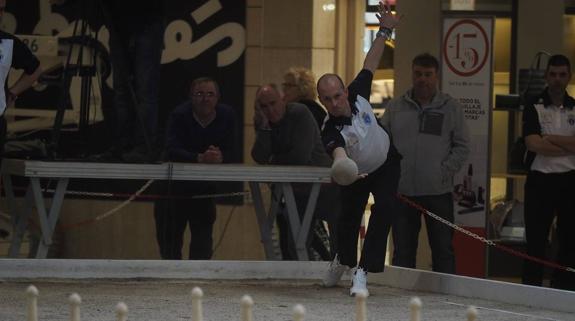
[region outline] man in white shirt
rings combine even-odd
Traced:
[[[571,66],[568,58],[562,55],[555,55],[549,58],[546,74],[547,88],[534,103],[526,105],[523,115],[523,133],[531,161],[525,186],[525,228],[528,255],[544,260],[548,240],[549,230],[554,219],[556,217],[558,248],[556,263],[569,267],[575,267],[575,234],[571,230],[575,224],[575,99],[565,92],[571,78]],[[524,284],[542,286],[544,268],[541,264],[525,259],[522,279]],[[556,268],[551,281],[551,287],[575,291],[575,273]]]

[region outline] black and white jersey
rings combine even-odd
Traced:
[[[32,74],[39,67],[39,62],[29,49],[21,40],[10,34],[0,31],[0,80],[4,85],[2,90],[0,90],[0,115],[3,115],[6,107],[6,81],[11,68],[22,69],[27,74]]]
[[[327,152],[331,155],[334,149],[338,147],[343,147],[350,158],[356,162],[360,173],[371,173],[384,164],[390,155],[394,154],[398,155],[396,150],[391,144],[390,136],[387,132],[379,123],[373,112],[372,107],[368,100],[370,96],[371,86],[373,75],[369,70],[363,69],[348,87],[348,97],[352,111],[351,117],[336,117],[329,115],[323,126],[322,137]]]
[[[524,137],[531,135],[550,135],[575,136],[575,99],[566,94],[562,106],[556,106],[553,105],[547,91],[544,91],[542,95],[532,104],[527,105],[524,111],[523,118],[523,133]],[[539,171],[545,173],[560,173],[575,170],[575,155],[563,156],[546,156],[536,153],[530,168],[532,170]]]

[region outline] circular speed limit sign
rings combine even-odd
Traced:
[[[476,21],[469,19],[465,19],[456,22],[449,28],[445,36],[443,47],[444,60],[451,71],[460,76],[472,76],[482,69],[486,62],[489,54],[489,44],[487,35],[483,27]]]

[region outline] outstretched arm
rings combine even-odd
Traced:
[[[401,17],[391,12],[390,6],[380,1],[378,13],[376,15],[379,21],[379,30],[375,39],[372,44],[371,48],[368,52],[364,61],[363,68],[368,70],[374,73],[378,67],[380,61],[383,54],[386,40],[390,38],[394,28],[400,21]]]
[[[332,178],[340,185],[348,185],[360,179],[367,177],[368,173],[361,173],[357,172],[357,166],[353,160],[349,158],[344,148],[342,147],[337,147],[332,151],[332,156],[334,160],[332,164],[331,171]],[[352,163],[355,168],[355,172],[353,173],[353,177],[348,177],[349,173],[345,174],[346,178],[342,178],[345,182],[338,181],[338,178],[336,176],[340,175],[349,170],[349,163]]]
[[[334,161],[348,157],[346,152],[344,148],[342,147],[337,147],[333,150],[332,155],[332,159],[333,157]]]

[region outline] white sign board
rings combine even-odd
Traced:
[[[471,152],[467,163],[455,177],[454,199],[455,205],[455,223],[462,226],[479,227],[486,227],[486,216],[489,209],[490,163],[490,136],[492,84],[493,69],[492,65],[493,41],[493,18],[445,17],[443,21],[443,28],[441,50],[441,77],[442,91],[457,99],[464,110],[465,119],[470,133],[470,148]]]

